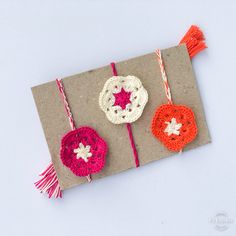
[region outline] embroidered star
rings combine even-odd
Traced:
[[[166,122],[164,123],[168,125],[167,126],[165,130],[163,131],[165,132],[169,135],[167,136],[173,135],[171,134],[179,135],[180,133],[179,129],[183,126],[182,125],[181,123],[177,123],[176,119],[174,118],[172,118],[170,122]]]
[[[92,153],[90,151],[90,145],[84,146],[83,143],[79,143],[79,147],[76,149],[74,149],[74,153],[77,153],[76,156],[77,159],[81,158],[86,162],[88,162],[88,158],[92,156]]]
[[[118,93],[113,93],[113,94],[115,97],[115,102],[113,106],[117,106],[117,105],[121,107],[123,111],[125,109],[127,104],[131,103],[130,99],[131,93],[132,92],[127,92],[122,88],[120,92]]]

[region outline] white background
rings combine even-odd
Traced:
[[[0,0],[0,122],[1,126],[0,135],[1,160],[0,181],[1,190],[0,199],[0,236],[31,236],[94,235],[98,236],[123,235],[178,235],[183,236],[236,235],[236,157],[235,153],[236,111],[236,78],[235,74],[236,60],[236,36],[235,29],[236,15],[235,11],[236,7],[235,1],[168,1],[108,0],[94,1],[64,0],[26,1]],[[50,159],[47,147],[31,93],[30,87],[52,80],[109,64],[112,60],[119,61],[151,52],[157,48],[165,48],[176,45],[191,24],[198,24],[205,34],[209,48],[193,59],[193,64],[204,105],[213,143],[189,152],[150,164],[137,170],[133,170],[65,191],[63,200],[49,200],[34,188],[33,183],[37,178],[37,173],[45,167]],[[211,221],[221,211],[226,212],[233,223],[229,224],[225,232],[218,232]]]

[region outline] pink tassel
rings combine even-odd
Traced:
[[[43,177],[38,181],[36,182],[35,183],[36,188],[40,190],[41,193],[47,193],[49,198],[53,197],[58,198],[62,198],[62,191],[59,185],[58,179],[53,165],[51,162],[48,167],[41,173],[38,175]]]

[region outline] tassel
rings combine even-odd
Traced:
[[[185,43],[187,47],[189,54],[189,55],[191,59],[197,54],[201,51],[208,47],[206,46],[204,41],[205,39],[205,38],[202,31],[201,30],[198,26],[192,25],[188,31],[182,39],[179,44],[181,44]]]
[[[62,191],[59,185],[58,179],[53,165],[51,162],[48,167],[41,173],[38,175],[43,177],[38,181],[36,182],[35,183],[36,188],[40,190],[41,193],[47,193],[49,198],[53,197],[58,198],[62,198]]]

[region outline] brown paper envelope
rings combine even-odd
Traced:
[[[63,79],[64,86],[68,101],[77,127],[84,126],[90,126],[96,129],[100,135],[107,141],[109,147],[109,151],[106,157],[106,164],[103,170],[98,174],[91,176],[95,179],[115,174],[130,168],[134,168],[135,164],[126,126],[125,124],[117,125],[110,123],[101,109],[98,104],[98,97],[107,79],[113,75],[109,65],[104,67],[68,77]],[[174,154],[166,149],[152,134],[150,130],[150,126],[152,118],[157,107],[163,104],[167,103],[159,66],[155,53],[151,53],[146,55],[120,62],[116,64],[118,74],[123,76],[132,75],[136,76],[141,80],[149,95],[149,100],[142,115],[136,122],[132,123],[132,127],[134,138],[139,156],[140,164],[142,166],[152,161],[167,157]],[[61,188],[66,189],[87,182],[86,178],[76,176],[66,167],[61,162],[59,155],[61,137],[71,129],[69,123],[55,80],[32,88],[33,94],[43,128],[50,152],[51,156],[59,181]],[[184,151],[201,146],[210,142],[210,137],[205,118],[203,107],[189,56],[185,45],[162,50],[162,55],[171,90],[174,103],[187,105],[194,111],[199,131],[197,138],[184,149]]]

